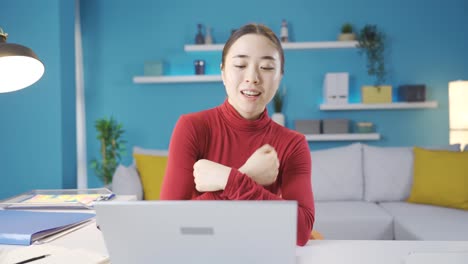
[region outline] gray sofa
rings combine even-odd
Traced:
[[[311,152],[312,162],[312,181],[316,210],[316,217],[314,229],[321,233],[325,239],[356,240],[468,240],[468,211],[406,202],[411,190],[413,174],[413,147],[375,147],[359,143],[355,143],[347,146]],[[142,189],[137,170],[134,164],[128,167],[120,166],[116,172],[113,183],[113,191],[118,194],[136,194],[140,200],[142,196]],[[134,147],[134,153],[141,153],[149,155],[168,154],[164,152]],[[453,151],[459,151],[460,145],[453,145],[442,148]]]
[[[312,183],[315,197],[316,213],[315,229],[321,233],[327,239],[398,240],[468,240],[468,211],[429,205],[405,202],[410,193],[413,175],[412,171],[413,159],[412,148],[406,147],[374,147],[357,143],[349,146],[317,151],[312,151]],[[459,152],[459,145],[452,145],[445,149]]]

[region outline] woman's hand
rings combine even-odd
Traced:
[[[279,161],[277,155],[277,153],[273,147],[268,144],[265,144],[254,152],[240,169],[238,170],[243,173],[246,174],[256,182],[261,185],[266,186],[271,184],[276,181],[279,169]]]
[[[196,189],[200,192],[211,192],[215,191],[224,190],[227,183],[231,168],[215,162],[206,159],[202,159],[197,161],[194,165],[194,170],[193,175]]]

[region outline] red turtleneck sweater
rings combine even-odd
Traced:
[[[304,136],[277,124],[270,119],[266,110],[262,114],[259,119],[253,121],[242,118],[227,100],[221,105],[212,109],[181,116],[174,129],[169,148],[169,154],[168,163],[161,191],[161,200],[188,200],[192,199],[205,200],[296,200],[298,204],[297,244],[301,246],[307,244],[314,222],[314,204],[311,183],[311,162],[310,151]],[[249,177],[238,170],[256,150],[265,144],[269,144],[275,148],[280,162],[279,173],[276,182],[269,186],[261,186]],[[193,173],[193,164],[200,159],[207,159],[232,168],[224,191],[199,193],[195,188]]]

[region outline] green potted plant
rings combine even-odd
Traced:
[[[284,100],[286,95],[286,89],[284,85],[283,87],[278,89],[275,94],[273,98],[273,106],[274,112],[272,116],[272,120],[279,124],[283,126],[285,125],[285,117],[283,113],[282,114],[284,104]]]
[[[96,120],[95,127],[98,134],[96,138],[100,141],[100,148],[101,160],[93,159],[90,164],[99,179],[107,186],[111,184],[113,175],[117,167],[121,160],[121,156],[125,154],[125,141],[121,138],[124,132],[122,124],[117,122],[116,120],[111,117],[109,118],[103,118]]]
[[[352,24],[348,23],[344,23],[341,28],[341,32],[338,37],[338,40],[341,41],[352,41],[356,40],[356,35],[354,32],[354,30]]]
[[[363,103],[391,103],[392,99],[392,86],[388,85],[384,85],[386,79],[385,56],[384,58],[386,36],[376,25],[366,24],[360,31],[358,35],[358,47],[361,55],[365,55],[367,62],[366,66],[368,75],[373,76],[375,79],[374,85],[367,85],[362,87],[362,99]]]

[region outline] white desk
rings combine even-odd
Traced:
[[[303,247],[297,247],[297,263],[300,264],[346,264],[352,263],[369,264],[404,264],[404,260],[410,252],[415,252],[468,251],[468,241],[381,241],[377,240],[373,241],[361,240],[313,240]],[[53,241],[49,244],[74,249],[79,248],[89,250],[101,254],[108,255],[100,229],[99,231],[94,222],[82,228]],[[16,246],[0,245],[0,249],[18,247]]]
[[[410,252],[453,251],[468,251],[468,241],[384,241],[376,240],[372,241],[364,240],[311,240],[305,247],[297,247],[297,264],[319,264],[323,263],[330,264],[347,264],[351,263],[370,264],[403,264],[406,257]],[[81,248],[108,255],[101,233],[94,225],[89,225],[84,228],[52,242],[50,244],[72,248]]]
[[[468,251],[468,241],[391,241],[375,240],[371,241],[367,240],[317,240],[311,241],[304,247],[297,249],[297,264],[319,264],[323,263],[330,264],[347,264],[351,263],[370,264],[404,264],[405,257],[411,252],[432,252],[461,251]]]

